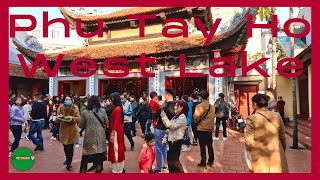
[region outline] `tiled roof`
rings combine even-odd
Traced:
[[[14,77],[21,77],[26,78],[25,74],[20,64],[9,64],[9,76]],[[36,79],[48,79],[48,77],[46,73],[41,70],[42,69],[37,68],[36,72],[33,78]],[[29,69],[31,68],[31,65],[28,65]]]
[[[186,7],[142,7],[128,8],[116,11],[110,13],[94,15],[84,15],[76,12],[76,11],[61,7],[60,10],[63,15],[71,18],[74,19],[80,18],[83,22],[86,21],[96,21],[99,19],[104,19],[104,21],[111,21],[123,19],[127,19],[128,15],[135,14],[148,14],[164,12],[169,11],[174,11],[183,9]]]
[[[148,55],[153,55],[170,52],[200,47],[204,47],[205,38],[200,32],[196,33],[190,34],[188,38],[164,38],[146,39],[134,41],[125,42],[94,45],[85,46],[72,49],[58,51],[49,53],[50,52],[44,53],[44,54],[48,61],[55,61],[59,54],[64,54],[63,60],[72,60],[80,57],[85,58],[98,59],[102,59],[116,57],[129,57],[140,56],[141,53],[145,53]],[[221,41],[229,37],[238,31],[242,27],[246,24],[247,15],[251,13],[250,7],[247,11],[245,16],[240,19],[238,23],[229,30],[220,34],[215,34],[210,44],[213,44]],[[22,46],[18,43],[14,42],[20,52],[32,59],[34,59],[39,52],[37,52],[29,48]]]

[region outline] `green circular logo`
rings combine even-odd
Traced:
[[[33,153],[30,149],[26,148],[17,148],[12,154],[11,158],[10,158],[12,166],[17,170],[20,171],[25,171],[30,170],[33,166],[35,162],[35,157]]]

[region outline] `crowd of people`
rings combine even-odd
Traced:
[[[112,173],[125,173],[125,151],[129,149],[125,144],[125,137],[130,141],[130,150],[134,151],[136,147],[133,137],[137,135],[136,124],[139,123],[142,131],[141,137],[145,140],[140,155],[140,160],[137,165],[142,173],[158,172],[181,173],[185,172],[180,161],[180,153],[190,151],[190,146],[200,146],[201,161],[197,165],[201,167],[214,166],[214,159],[213,140],[219,141],[219,130],[221,123],[223,128],[223,141],[227,141],[227,122],[229,118],[230,105],[225,99],[225,95],[221,92],[213,105],[208,102],[209,94],[206,90],[196,94],[177,96],[173,89],[166,89],[164,97],[153,91],[148,96],[144,94],[139,98],[126,92],[121,94],[116,92],[107,97],[85,96],[64,95],[60,97],[47,95],[43,97],[40,93],[31,98],[22,96],[17,97],[11,96],[9,102],[9,123],[14,139],[12,144],[9,140],[10,147],[9,158],[15,149],[19,147],[21,137],[31,140],[35,147],[34,151],[45,151],[42,129],[50,128],[52,135],[51,140],[58,140],[63,146],[66,159],[64,163],[66,169],[71,171],[74,147],[80,147],[81,143],[79,137],[84,135],[80,173],[92,172],[101,173],[103,169],[103,161],[109,161],[113,164]],[[246,154],[249,154],[250,164],[248,164],[252,172],[287,172],[288,170],[284,153],[286,147],[284,130],[283,115],[275,112],[274,97],[269,94],[257,94],[252,98],[254,113],[247,118],[247,125],[245,129],[245,142]],[[88,163],[94,164],[88,169]],[[283,102],[277,103],[284,106]],[[283,107],[279,110],[284,111]],[[22,132],[26,133],[25,137]]]

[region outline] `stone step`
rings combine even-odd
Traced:
[[[300,123],[298,123],[298,132],[303,134],[309,137],[311,137],[311,128],[306,126],[307,125],[303,125]],[[287,126],[293,129],[293,123],[288,123]]]
[[[311,150],[311,137],[299,132],[298,133],[298,142],[303,145],[306,149]],[[293,137],[293,128],[289,126],[286,126],[286,134],[291,137]]]

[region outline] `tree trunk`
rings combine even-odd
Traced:
[[[272,61],[272,84],[271,82],[272,86],[271,86],[275,91],[276,85],[276,76],[275,67],[277,59],[276,54],[276,47],[275,40],[276,42],[276,37],[272,37],[272,59],[271,57]],[[272,15],[276,14],[276,8],[274,7],[271,8]],[[279,23],[277,22],[271,22],[274,23]]]
[[[295,149],[299,149],[298,142],[298,130],[297,113],[297,103],[296,86],[296,78],[292,78],[292,94],[293,112],[293,143],[292,148]],[[290,37],[290,57],[292,58],[296,57],[294,55],[294,38],[292,37]],[[293,7],[291,7],[289,8],[290,14],[289,18],[292,19],[293,17]],[[290,26],[290,32],[294,33],[294,23],[291,23]],[[293,74],[296,71],[292,69]]]

